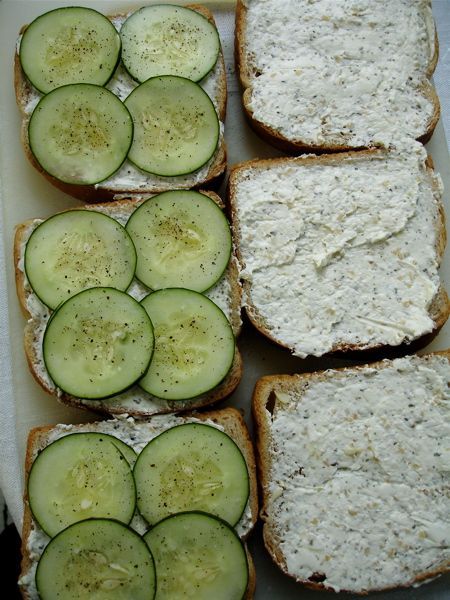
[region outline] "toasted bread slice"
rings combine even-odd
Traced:
[[[431,10],[431,2],[371,3],[362,0],[352,4],[351,11],[347,5],[323,1],[312,3],[303,1],[295,5],[288,3],[281,5],[274,0],[245,2],[238,0],[236,11],[236,66],[243,89],[243,107],[250,124],[262,138],[284,151],[296,154],[303,152],[334,152],[390,144],[403,137],[410,137],[424,143],[429,140],[439,119],[440,109],[438,98],[428,79],[434,71],[438,56],[438,41]]]
[[[57,397],[60,402],[67,405],[113,415],[126,412],[131,415],[141,417],[158,414],[190,410],[214,403],[230,395],[238,385],[242,375],[242,360],[237,347],[233,364],[230,371],[224,380],[212,390],[193,399],[180,401],[167,401],[152,396],[137,386],[109,399],[96,401],[85,400],[68,395],[54,385],[47,372],[43,358],[42,343],[44,332],[51,312],[34,293],[26,277],[24,266],[24,254],[27,241],[33,231],[43,220],[35,219],[17,226],[14,245],[14,256],[17,294],[23,312],[27,320],[25,331],[25,351],[28,364],[32,374],[45,391]],[[230,322],[236,337],[241,331],[241,289],[238,279],[237,259],[233,255],[229,265],[220,281],[205,294],[224,311]],[[98,211],[113,217],[124,225],[132,213],[144,200],[125,199],[112,202],[83,206],[86,209]],[[132,295],[139,300],[149,293],[148,289],[135,279],[128,291]],[[221,199],[213,192],[202,192],[222,206]]]
[[[252,323],[271,340],[289,349],[297,356],[320,356],[333,352],[384,349],[414,342],[429,342],[429,334],[435,334],[448,318],[450,307],[448,298],[439,281],[438,268],[445,246],[446,237],[442,198],[442,186],[423,147],[417,142],[410,147],[391,151],[373,150],[341,154],[249,161],[233,167],[229,182],[229,194],[235,239],[244,291],[243,304]]]
[[[28,137],[28,123],[35,106],[42,96],[31,84],[23,73],[18,53],[20,36],[15,55],[14,67],[16,100],[22,115],[22,141],[26,156],[33,166],[52,184],[66,193],[87,202],[109,201],[124,195],[140,195],[176,189],[188,189],[213,186],[223,174],[226,168],[226,151],[223,135],[223,123],[225,119],[227,94],[225,64],[221,50],[215,68],[200,83],[211,98],[217,111],[222,130],[216,152],[207,164],[191,174],[173,177],[161,177],[142,171],[127,160],[114,175],[104,181],[94,185],[76,185],[63,182],[45,172],[36,160],[30,149]],[[111,80],[106,86],[123,100],[138,85],[120,64]],[[205,7],[195,4],[186,6],[204,15],[215,25],[212,13]],[[121,26],[128,14],[116,14],[109,17],[118,30]],[[20,35],[25,31],[26,26],[20,31]]]
[[[258,506],[255,459],[252,444],[246,424],[240,412],[232,408],[225,408],[220,410],[181,416],[162,416],[143,421],[135,421],[131,418],[124,417],[117,419],[77,425],[62,425],[39,427],[31,430],[28,440],[25,467],[25,480],[27,480],[33,462],[39,452],[52,442],[68,434],[78,432],[93,432],[108,433],[117,437],[134,447],[136,451],[140,451],[146,443],[167,429],[188,422],[205,422],[217,426],[230,436],[239,447],[246,461],[250,480],[250,494],[245,513],[236,527],[236,531],[242,539],[246,539],[257,521]],[[28,600],[34,600],[38,598],[34,580],[34,576],[38,560],[49,539],[32,517],[26,490],[24,500],[24,514],[22,534],[22,560],[21,585],[23,596]],[[255,573],[250,554],[247,552],[250,570],[247,598],[252,598],[255,585]],[[135,517],[131,523],[141,535],[148,528],[142,517]],[[134,442],[130,437],[134,436]]]
[[[283,572],[307,587],[364,594],[372,591],[419,584],[450,570],[450,542],[447,525],[450,514],[450,484],[447,459],[450,436],[448,425],[448,405],[450,378],[450,350],[423,356],[410,356],[392,361],[386,360],[365,366],[290,376],[284,375],[264,377],[257,382],[253,398],[253,414],[257,429],[257,462],[263,503],[261,513],[265,546],[273,559]]]

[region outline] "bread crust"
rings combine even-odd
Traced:
[[[429,80],[432,76],[437,66],[439,55],[440,48],[439,44],[439,40],[436,26],[434,20],[434,51],[433,55],[430,60],[426,75]],[[428,2],[431,9],[431,0]]]
[[[241,171],[253,168],[261,170],[282,164],[295,163],[306,165],[317,161],[324,165],[338,163],[353,159],[370,158],[386,154],[386,150],[373,148],[332,154],[310,155],[296,158],[284,157],[269,159],[254,159],[236,164],[231,169],[228,184],[227,195],[232,224],[234,238],[236,242],[236,254],[242,271],[245,266],[242,254],[240,250],[239,223],[236,206],[236,190]],[[362,358],[373,353],[385,355],[391,351],[394,355],[401,355],[418,350],[432,341],[450,316],[450,301],[446,291],[441,284],[429,308],[429,314],[435,324],[432,331],[409,342],[402,343],[397,346],[387,346],[383,344],[376,344],[369,346],[354,344],[337,344],[325,356],[353,353],[355,358]],[[250,302],[246,302],[244,306],[245,313],[254,327],[271,342],[285,349],[291,348],[274,337],[264,320],[259,314],[257,308]],[[438,205],[438,212],[436,250],[439,265],[443,256],[447,240],[445,216],[443,203],[440,198]],[[244,297],[251,298],[251,284],[247,281],[242,281]],[[434,172],[432,159],[429,155],[425,163],[427,171],[430,177]],[[434,192],[438,192],[436,182],[432,180],[432,187]]]
[[[14,84],[17,103],[22,116],[21,135],[21,141],[26,157],[35,169],[40,173],[53,185],[60,190],[84,202],[98,202],[113,201],[119,195],[135,193],[139,194],[156,193],[167,191],[167,187],[158,187],[157,183],[150,185],[146,188],[135,189],[128,187],[117,189],[103,188],[96,185],[79,185],[67,183],[59,180],[45,171],[37,161],[30,149],[28,134],[28,126],[31,115],[25,111],[27,98],[34,89],[26,77],[22,69],[17,47],[14,58]],[[214,160],[210,166],[209,171],[203,179],[198,182],[175,185],[169,189],[198,189],[204,187],[218,187],[224,175],[227,163],[226,146],[223,138],[219,143]],[[220,75],[217,108],[219,120],[223,123],[226,115],[227,89],[225,65],[222,48],[220,48],[218,60]],[[201,14],[216,26],[213,15],[209,9],[199,4],[188,4],[187,7]],[[122,14],[107,15],[110,20],[126,14]],[[18,33],[23,34],[27,27],[25,24]],[[166,178],[170,183],[170,177]],[[153,175],[149,174],[150,180]]]
[[[25,354],[29,368],[36,382],[49,394],[56,397],[59,402],[65,405],[109,415],[116,415],[126,412],[136,417],[147,417],[152,414],[160,414],[189,411],[215,403],[229,396],[237,387],[242,377],[242,358],[237,346],[232,367],[223,381],[212,390],[190,400],[182,401],[159,401],[140,389],[135,394],[141,398],[150,398],[160,404],[157,409],[141,408],[142,402],[133,409],[110,400],[85,400],[76,398],[57,389],[45,376],[46,372],[42,368],[42,359],[35,348],[42,333],[43,324],[47,318],[32,314],[27,306],[28,301],[34,294],[27,281],[22,262],[23,247],[31,233],[31,228],[36,220],[29,220],[17,226],[14,242],[14,259],[16,290],[22,312],[28,320],[24,333],[24,344]],[[241,287],[238,280],[238,265],[234,254],[225,273],[231,287],[231,317],[230,321],[235,337],[239,335],[242,323],[240,318],[241,306]],[[91,210],[102,209],[112,216],[118,211],[131,213],[145,200],[129,198],[108,203],[76,207],[68,210]],[[223,203],[219,196],[211,191],[201,191],[206,195],[223,208]]]
[[[253,446],[247,426],[240,411],[231,407],[200,413],[187,413],[184,418],[194,417],[202,421],[211,420],[224,428],[225,432],[233,439],[240,449],[246,461],[249,477],[250,491],[249,500],[252,516],[251,529],[241,537],[245,541],[256,523],[258,515],[258,493],[256,475],[256,461]],[[48,434],[54,429],[53,425],[36,427],[30,431],[28,437],[25,461],[25,482],[27,482],[34,459],[39,452],[48,445]],[[25,485],[24,496],[24,512],[22,532],[22,546],[21,577],[29,570],[33,562],[27,546],[28,540],[34,523],[28,500],[27,485]],[[249,580],[245,598],[250,600],[253,596],[256,582],[256,575],[252,557],[245,545],[249,567]],[[96,431],[96,422],[72,426],[71,432],[86,431]],[[25,599],[30,597],[23,588],[22,590]]]
[[[284,556],[280,548],[276,530],[270,522],[267,512],[272,463],[270,449],[272,441],[270,430],[268,413],[273,415],[274,405],[271,395],[275,390],[282,391],[288,390],[295,386],[303,394],[311,382],[321,381],[328,378],[330,373],[357,372],[368,367],[379,370],[390,366],[390,361],[385,359],[377,362],[354,366],[294,375],[271,375],[265,376],[258,380],[255,386],[252,398],[252,415],[256,432],[255,450],[259,489],[260,493],[260,517],[263,522],[263,537],[265,546],[270,555],[272,560],[282,572],[297,582],[308,588],[321,591],[336,591],[322,583],[308,580],[301,580],[289,573]],[[357,592],[352,589],[351,593],[359,595],[366,595],[370,592],[385,591],[400,588],[407,588],[419,583],[425,582],[450,571],[450,561],[446,561],[438,569],[417,574],[414,579],[403,585],[389,585],[385,587]],[[433,352],[423,356],[424,359],[434,356],[443,356],[450,361],[450,349]],[[351,592],[343,588],[342,592]]]
[[[312,144],[300,139],[294,139],[288,138],[269,125],[255,118],[250,106],[252,91],[252,78],[258,74],[249,62],[246,50],[246,31],[247,7],[242,0],[237,0],[235,18],[235,59],[236,69],[243,90],[242,103],[245,117],[250,126],[262,139],[285,153],[295,155],[311,152],[318,153],[345,152],[367,148],[367,146],[352,146],[345,143],[341,144]],[[426,131],[416,140],[424,144],[430,140],[440,117],[440,102],[435,90],[429,81],[425,80],[420,89],[423,96],[430,101],[433,106],[433,112],[427,124]],[[425,78],[430,78],[436,67],[439,54],[439,45],[436,27],[434,27],[434,53],[424,74]]]

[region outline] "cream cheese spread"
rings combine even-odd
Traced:
[[[190,174],[173,177],[163,177],[143,171],[126,159],[123,164],[117,172],[107,179],[95,185],[96,189],[107,189],[119,192],[131,190],[151,192],[155,190],[165,190],[185,188],[191,188],[205,181],[221,150],[223,143],[224,125],[220,121],[220,132],[217,150],[209,161],[199,169]],[[209,96],[218,112],[221,95],[220,83],[225,76],[223,63],[220,57],[212,70],[199,84]],[[104,86],[116,94],[122,101],[140,84],[128,74],[124,67],[120,64],[109,82]],[[26,80],[24,91],[22,109],[28,119],[43,95]],[[120,31],[122,24],[131,13],[111,18],[116,29]],[[16,48],[17,53],[20,47],[20,36]]]
[[[247,14],[245,28],[246,59],[251,75],[251,95],[247,105],[255,119],[271,127],[287,139],[322,146],[332,145],[357,147],[375,145],[388,145],[400,137],[418,138],[426,132],[434,110],[433,103],[429,98],[427,78],[435,51],[435,33],[430,3],[426,0],[357,0],[343,1],[329,0],[309,1],[287,0],[281,3],[276,0],[247,0]]]
[[[346,372],[329,371],[309,379],[307,385],[301,384],[275,387],[276,402],[273,414],[266,412],[270,442],[269,486],[266,501],[267,526],[277,541],[288,573],[299,580],[319,581],[336,591],[343,590],[358,592],[393,586],[409,585],[421,573],[432,573],[450,560],[450,369],[447,356],[431,355],[425,358],[416,356],[385,362],[378,369],[367,367]]]
[[[441,233],[440,198],[442,191],[440,180],[425,167],[426,152],[419,143],[412,143],[408,149],[331,160],[297,159],[285,160],[261,167],[249,166],[238,171],[234,197],[236,220],[235,226],[242,262],[246,307],[268,334],[300,357],[319,356],[343,346],[354,345],[363,348],[381,345],[396,345],[422,336],[435,328],[429,309],[439,289],[437,238]]]
[[[224,427],[210,419],[202,420],[192,417],[179,417],[175,415],[155,416],[148,422],[136,421],[124,413],[113,420],[81,425],[67,425],[63,424],[57,425],[47,434],[47,445],[66,435],[76,432],[88,432],[92,431],[112,435],[116,437],[133,448],[138,455],[148,443],[148,442],[168,429],[187,422],[192,423],[203,423],[224,431]],[[19,582],[28,592],[31,600],[39,599],[35,582],[35,574],[38,561],[50,539],[33,519],[27,543],[27,549],[32,562],[28,571],[23,574]],[[244,513],[235,529],[240,537],[247,536],[253,526],[253,517],[249,501],[247,503]],[[141,536],[147,531],[148,525],[137,512],[130,524]],[[36,453],[32,457],[32,461],[36,457]],[[235,440],[238,445],[240,440]]]
[[[27,278],[24,267],[24,257],[26,244],[31,234],[38,225],[42,223],[42,219],[33,219],[25,230],[19,249],[18,269],[22,272],[26,301],[26,307],[30,316],[26,327],[32,332],[32,340],[35,372],[47,389],[61,397],[63,393],[50,378],[44,362],[42,349],[43,339],[47,323],[51,313],[34,293]],[[192,399],[171,402],[163,399],[156,398],[136,385],[108,400],[108,407],[113,412],[122,412],[126,411],[139,413],[147,416],[155,413],[188,409],[202,400],[203,396]],[[235,277],[236,259],[232,256],[233,268],[229,267],[222,277],[205,295],[218,305],[230,321],[236,336],[241,325],[240,306],[233,299],[233,292],[230,279]],[[109,215],[125,226],[133,210],[135,205],[126,204],[120,209],[112,209],[105,205],[91,205],[90,209]],[[152,291],[135,278],[131,284],[127,291],[134,298],[139,301]],[[92,407],[92,401],[80,400],[88,408]]]

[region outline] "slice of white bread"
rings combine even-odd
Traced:
[[[431,160],[421,144],[415,142],[396,150],[373,150],[328,155],[248,161],[233,168],[228,182],[234,233],[244,290],[243,302],[250,320],[266,336],[301,357],[318,356],[337,351],[384,349],[415,341],[423,345],[445,323],[450,311],[449,300],[439,281],[438,269],[445,246],[446,238],[440,177],[434,173]]]
[[[226,167],[226,151],[223,135],[223,123],[225,119],[227,92],[225,66],[221,49],[215,68],[199,83],[212,99],[221,123],[221,132],[218,147],[211,160],[198,170],[190,174],[173,177],[162,177],[144,172],[126,160],[119,170],[105,181],[94,185],[74,185],[60,181],[45,172],[35,159],[29,147],[28,132],[28,123],[35,106],[42,96],[31,84],[26,77],[21,67],[18,51],[20,46],[20,35],[15,54],[15,86],[16,98],[22,117],[22,141],[26,155],[33,166],[56,187],[69,194],[84,201],[91,202],[112,200],[121,195],[154,193],[174,189],[187,189],[212,186],[223,174]],[[120,64],[112,78],[106,86],[123,101],[138,84]],[[215,25],[212,13],[205,7],[195,4],[187,6],[202,14]],[[108,16],[118,30],[128,15],[128,13]],[[25,31],[26,25],[20,33]]]
[[[61,403],[71,406],[88,409],[107,414],[121,414],[125,412],[131,415],[141,417],[157,414],[190,410],[214,403],[230,395],[238,385],[242,375],[242,360],[237,346],[233,365],[227,376],[218,386],[206,393],[190,400],[168,401],[154,397],[136,385],[121,394],[105,400],[85,400],[68,395],[54,385],[47,372],[43,358],[42,343],[44,332],[51,312],[39,299],[33,291],[27,279],[24,268],[24,254],[27,241],[33,231],[43,220],[34,219],[17,226],[14,244],[14,257],[17,293],[21,308],[27,320],[25,328],[25,353],[31,373],[45,391],[55,396]],[[233,255],[225,273],[216,285],[205,294],[221,308],[230,321],[235,336],[239,335],[241,324],[241,289],[238,279],[237,259]],[[99,203],[80,207],[101,212],[115,218],[124,226],[132,213],[144,200],[126,199],[105,203]],[[136,299],[140,300],[151,291],[134,279],[128,291]],[[222,200],[213,192],[202,192],[211,198],[223,208]]]
[[[114,435],[140,452],[150,440],[171,427],[189,422],[205,422],[222,430],[234,440],[243,454],[247,464],[250,483],[250,495],[244,514],[236,527],[236,531],[242,539],[246,539],[257,520],[258,506],[255,461],[252,443],[244,420],[240,412],[231,407],[219,410],[182,416],[160,416],[144,421],[135,421],[129,417],[123,416],[118,419],[78,425],[60,425],[35,428],[29,433],[25,466],[25,480],[27,480],[33,462],[39,452],[56,439],[75,432],[99,432]],[[28,600],[34,600],[38,598],[34,580],[34,576],[38,560],[50,538],[40,528],[33,518],[25,490],[24,503],[24,514],[22,536],[22,570],[20,583],[23,597]],[[250,554],[247,552],[250,570],[250,578],[246,597],[251,599],[255,586],[255,573]],[[149,528],[143,519],[137,514],[131,524],[141,535]]]
[[[287,152],[318,151],[338,151],[389,144],[401,138],[409,137],[425,143],[431,136],[439,118],[439,100],[428,79],[433,73],[438,57],[438,43],[431,10],[431,0],[387,0],[374,2],[370,0],[319,0],[313,3],[306,0],[279,2],[275,0],[238,0],[236,12],[236,56],[237,70],[244,90],[243,105],[251,126],[267,141]]]
[[[439,353],[388,360],[359,367],[292,376],[284,375],[263,377],[256,384],[253,399],[253,413],[257,428],[257,463],[262,496],[263,533],[265,545],[272,558],[284,573],[311,588],[360,593],[390,588],[417,585],[450,570],[450,453],[450,350]]]

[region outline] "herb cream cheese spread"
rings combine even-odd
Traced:
[[[244,301],[249,312],[268,335],[301,357],[318,356],[343,347],[355,346],[361,349],[384,345],[396,345],[413,340],[433,330],[435,324],[430,315],[430,307],[439,289],[438,267],[440,258],[438,248],[442,229],[440,207],[442,183],[425,165],[426,152],[421,144],[412,142],[407,149],[325,159],[302,158],[245,166],[237,171],[234,190],[235,228],[243,270],[240,277],[244,280]]]
[[[450,495],[450,366],[447,356],[431,355],[425,357],[412,356],[382,363],[376,368],[367,367],[345,371],[329,371],[285,388],[274,387],[276,398],[273,414],[267,413],[270,463],[268,467],[269,485],[266,498],[266,528],[277,541],[288,573],[299,580],[319,581],[336,591],[344,590],[357,592],[411,584],[422,572],[431,575],[450,560],[450,528],[449,517]]]
[[[246,0],[245,53],[251,76],[251,93],[247,105],[256,120],[268,125],[285,138],[313,146],[355,146],[388,145],[400,137],[418,138],[426,133],[434,108],[429,95],[427,78],[435,51],[435,34],[430,3],[426,0],[320,0],[316,1],[304,0]]]

